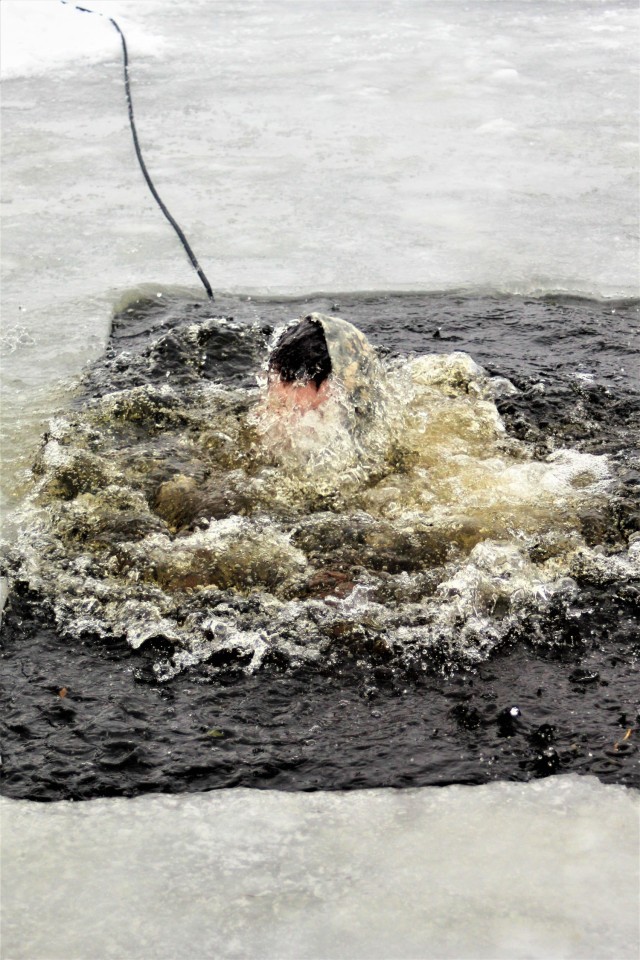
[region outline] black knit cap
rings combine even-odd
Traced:
[[[320,322],[306,316],[302,321],[285,331],[278,341],[269,359],[269,371],[278,374],[281,380],[287,382],[307,382],[314,381],[317,389],[332,371],[332,365],[323,328]]]

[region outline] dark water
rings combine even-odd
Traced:
[[[604,781],[640,786],[637,665],[640,652],[638,566],[621,560],[640,529],[638,429],[640,418],[639,310],[636,302],[441,296],[319,297],[296,301],[218,300],[214,316],[234,317],[234,323],[214,323],[209,305],[166,297],[132,303],[117,316],[105,356],[86,374],[70,417],[76,424],[55,443],[81,451],[60,467],[43,453],[34,470],[43,483],[46,525],[32,536],[32,551],[8,550],[6,565],[13,583],[3,626],[3,793],[40,800],[203,790],[236,785],[302,790],[485,782],[494,779],[526,780],[559,772],[590,772]],[[209,435],[198,418],[198,388],[215,382],[227,389],[215,409],[230,429],[242,420],[274,325],[313,310],[337,313],[359,325],[394,371],[393,358],[464,350],[492,376],[508,378],[517,389],[495,399],[508,433],[535,465],[560,448],[609,458],[611,477],[605,498],[586,499],[569,517],[560,512],[534,531],[517,532],[536,571],[555,557],[560,535],[578,539],[590,561],[572,560],[570,595],[563,589],[505,613],[492,606],[486,620],[491,645],[477,641],[471,657],[455,654],[470,624],[454,618],[426,648],[395,643],[405,628],[418,629],[425,610],[415,611],[416,594],[432,596],[429,617],[439,605],[433,586],[450,563],[462,563],[481,538],[481,528],[453,533],[450,554],[433,535],[427,556],[388,522],[376,519],[373,541],[361,532],[361,501],[347,509],[337,499],[304,497],[288,511],[274,504],[271,513],[305,551],[318,522],[324,530],[311,575],[292,573],[285,588],[251,557],[257,588],[248,591],[218,564],[215,585],[196,567],[178,571],[153,559],[147,585],[131,579],[131,593],[157,601],[160,586],[173,597],[163,622],[180,626],[211,608],[231,623],[263,631],[291,599],[318,618],[313,659],[291,654],[309,620],[281,623],[256,669],[250,670],[251,650],[220,641],[174,670],[176,641],[157,628],[134,650],[117,628],[92,630],[91,582],[104,609],[145,563],[135,549],[170,531],[170,554],[186,543],[203,511],[211,521],[268,510],[257,494],[243,496],[253,468],[237,458],[253,449],[244,435],[228,450],[220,428]],[[331,597],[346,597],[357,583],[366,585],[386,618],[383,627],[365,612],[336,620]],[[105,513],[103,491],[112,479],[105,462],[112,461],[131,486],[127,496]],[[158,492],[178,478],[183,485],[168,506]],[[396,457],[386,473],[405,476],[411,469]],[[194,456],[195,433],[210,459]]]

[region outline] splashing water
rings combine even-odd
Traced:
[[[10,556],[10,573],[50,604],[58,631],[69,637],[124,637],[133,648],[161,639],[171,647],[155,666],[159,680],[202,662],[212,673],[232,660],[250,672],[274,655],[290,665],[370,652],[425,670],[478,662],[554,601],[569,606],[578,591],[576,575],[615,562],[631,569],[635,559],[618,544],[605,548],[585,539],[582,517],[605,511],[612,472],[607,457],[547,445],[544,451],[508,435],[496,406],[497,398],[519,393],[507,379],[489,376],[468,354],[429,355],[381,362],[368,417],[354,418],[351,395],[337,379],[325,405],[301,414],[283,417],[268,401],[262,369],[241,386],[205,380],[197,373],[207,361],[206,336],[226,335],[260,356],[260,331],[216,317],[167,332],[153,342],[143,357],[121,353],[113,360],[122,388],[88,396],[76,414],[52,423],[36,465],[37,485],[22,515],[22,533]],[[163,384],[141,376],[170,356]]]

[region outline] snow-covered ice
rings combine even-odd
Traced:
[[[634,960],[638,954],[638,797],[626,788],[605,786],[593,779],[568,776],[527,784],[496,783],[488,786],[302,794],[239,790],[193,795],[38,805],[21,801],[3,801],[4,955],[12,960],[75,958],[144,960],[192,958],[340,958],[491,958],[562,958]]]

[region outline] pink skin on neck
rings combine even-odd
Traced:
[[[274,379],[269,381],[267,392],[267,402],[269,407],[277,413],[296,417],[318,408],[327,400],[331,393],[329,381],[325,379],[318,389],[313,381],[303,382],[286,382],[279,379]]]

